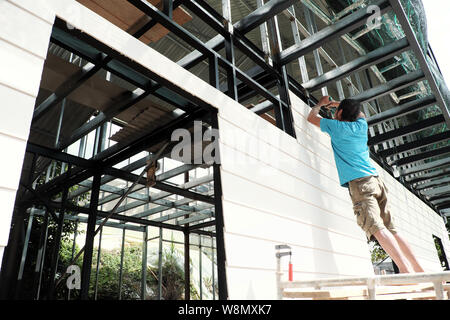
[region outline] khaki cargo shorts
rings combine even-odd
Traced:
[[[393,233],[397,232],[393,223],[388,201],[387,196],[387,188],[379,176],[368,176],[366,177],[356,179],[349,182],[349,193],[353,203],[353,208],[357,223],[363,230],[366,234],[368,240],[373,240],[373,234],[385,227]]]

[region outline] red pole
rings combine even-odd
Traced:
[[[289,265],[289,281],[293,281],[293,266],[290,258]]]

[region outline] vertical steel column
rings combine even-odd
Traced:
[[[264,53],[266,62],[270,65],[274,65],[271,56],[271,52],[269,40],[269,36],[267,22],[263,22],[260,27],[260,31],[262,47]],[[256,0],[257,2],[257,8],[261,8],[264,4],[264,0]]]
[[[147,258],[148,238],[148,226],[145,226],[145,230],[143,233],[143,241],[142,260],[141,281],[141,300],[146,300],[146,296],[147,278]]]
[[[99,268],[101,257],[101,246],[102,238],[103,226],[100,230],[99,239],[99,241],[97,253],[97,257],[96,270],[95,277],[94,296],[94,300],[97,300],[98,284],[98,278]]]
[[[49,215],[48,210],[45,210],[44,220],[41,227],[41,231],[40,235],[39,246],[36,262],[34,277],[34,286],[35,299],[39,301],[40,295],[41,283],[43,270],[45,259],[45,254],[48,235],[48,229]]]
[[[31,209],[28,221],[26,234],[25,236],[24,245],[22,250],[22,254],[20,264],[17,280],[17,287],[15,299],[21,298],[23,274],[27,256],[28,249],[30,238],[34,217],[34,213],[35,207],[31,208]]]
[[[224,239],[224,223],[222,203],[221,175],[220,172],[220,163],[213,163],[214,196],[215,202],[215,214],[216,236],[217,260],[218,277],[219,295],[219,300],[228,300],[228,294],[226,274],[226,257]],[[215,129],[219,129],[218,125],[217,112],[211,112],[211,126]],[[220,150],[216,150],[216,152],[220,152]],[[220,159],[220,153],[219,156]]]
[[[171,19],[173,18],[173,0],[163,0],[163,12],[165,15]]]
[[[209,57],[209,79],[210,85],[216,88],[218,90],[220,85],[219,80],[218,60],[217,56],[213,56]]]
[[[286,66],[279,66],[278,56],[282,49],[281,37],[278,24],[277,17],[275,16],[270,19],[268,24],[270,28],[272,53],[275,61],[275,68],[279,71],[280,75],[277,80],[277,85],[281,101],[284,102],[279,104],[278,106],[274,105],[275,118],[277,127],[284,131],[293,137],[295,137],[295,133],[293,125],[293,119],[290,108],[289,87],[289,83],[287,73]]]
[[[49,286],[48,299],[54,299],[55,289],[55,280],[59,259],[60,244],[61,240],[64,223],[65,213],[65,207],[68,195],[68,188],[65,188],[63,192],[60,211],[57,223],[59,224],[55,232],[54,241],[55,242],[53,248],[51,262],[51,269],[49,279]],[[67,172],[70,178],[71,165],[69,164]]]
[[[310,33],[312,35],[318,31],[317,26],[315,20],[315,16],[311,14],[310,10],[307,6],[303,4],[303,8],[306,21],[308,30]],[[323,74],[323,70],[318,49],[315,49],[313,52],[314,59],[318,76],[322,75]],[[322,91],[322,95],[324,96],[328,95],[328,91],[327,87],[324,87],[320,90]]]
[[[213,300],[215,300],[215,265],[214,260],[215,262],[214,255],[214,239],[211,235],[211,254],[212,272],[212,288]]]
[[[298,26],[298,20],[297,20],[294,6],[287,10],[291,13],[290,22],[291,20],[291,26],[295,43],[296,44],[300,45],[302,41],[301,40],[300,34]],[[302,79],[302,83],[309,81],[309,77],[306,65],[305,56],[302,56],[298,58],[299,67]]]
[[[189,230],[187,227],[184,231],[184,268],[185,288],[185,300],[190,300],[190,241],[189,236],[190,238]]]
[[[202,258],[201,241],[201,236],[200,234],[198,235],[199,241],[199,282],[200,296],[200,300],[203,300],[203,290],[202,285],[203,287],[202,276]]]
[[[123,272],[123,268],[124,252],[125,234],[126,230],[127,229],[123,228],[122,236],[121,251],[121,255],[119,273],[119,300],[123,299],[122,298],[122,290]]]
[[[82,300],[88,300],[89,287],[92,264],[92,257],[96,223],[97,217],[97,209],[99,197],[99,193],[101,182],[101,173],[96,173],[94,176],[91,193],[90,205],[90,209],[86,233],[85,252],[84,250],[83,265],[81,275],[81,287],[80,296]]]
[[[225,48],[226,58],[232,65],[232,67],[226,67],[227,76],[228,94],[234,100],[238,101],[238,96],[236,75],[235,64],[234,40],[232,35],[233,29],[232,21],[231,16],[231,11],[230,0],[222,0],[222,14],[225,19],[224,23],[227,30],[231,33],[225,37]]]
[[[158,263],[158,300],[162,300],[162,268],[163,248],[163,240],[162,242],[163,232],[162,227],[160,227],[159,230],[159,247],[158,258],[159,256]]]

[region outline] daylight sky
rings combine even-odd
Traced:
[[[450,13],[450,0],[422,0],[424,6],[427,19],[428,31],[428,36],[429,42],[432,48],[447,85],[450,89]]]

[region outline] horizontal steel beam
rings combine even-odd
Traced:
[[[330,83],[335,82],[357,71],[362,70],[391,58],[396,55],[408,49],[409,45],[406,38],[402,38],[383,47],[381,47],[370,52],[364,56],[359,57],[354,60],[323,74],[302,84],[304,88],[312,92],[325,86]]]
[[[437,206],[437,210],[441,210],[450,208],[450,201],[447,201]]]
[[[434,195],[427,197],[429,201],[433,203],[439,200],[447,199],[450,195],[448,194],[444,194],[442,195]]]
[[[86,181],[80,182],[80,187],[76,190],[72,192],[69,193],[68,198],[69,200],[84,193],[88,191],[92,188],[92,181]],[[143,167],[146,163],[148,159],[148,157],[144,157],[136,161],[121,168],[119,169],[121,170],[131,172]],[[105,184],[112,181],[117,178],[110,176],[103,176],[101,180],[101,185]]]
[[[179,226],[173,224],[154,221],[123,215],[115,213],[110,216],[111,213],[106,211],[97,210],[97,218],[104,218],[108,217],[108,220],[118,220],[121,222],[126,222],[138,224],[142,226],[148,226],[180,231],[185,231],[186,229],[185,227]],[[89,214],[89,208],[80,207],[76,206],[71,203],[67,203],[66,209],[71,211],[80,213]],[[192,230],[191,233],[202,234],[208,236],[215,236],[215,233],[213,232],[201,230]]]
[[[242,34],[245,34],[279,13],[291,6],[297,0],[271,0],[259,8],[248,15],[240,21],[234,24],[232,28]],[[199,50],[195,50],[177,62],[181,66],[188,69],[200,61],[204,59],[204,55]],[[220,34],[207,41],[204,45],[211,50],[218,51],[223,48],[225,44],[225,38]]]
[[[136,231],[140,231],[142,232],[144,230],[142,226],[137,226],[124,223],[112,222],[108,221],[105,225],[107,227],[111,227],[115,228],[131,230]],[[74,216],[69,214],[65,214],[64,216],[64,220],[66,220],[76,222],[87,223],[88,219],[88,217],[80,216]],[[45,214],[45,210],[42,210],[36,209],[32,211],[33,215],[37,215],[42,216]],[[97,225],[102,224],[100,220],[99,219],[96,223]],[[59,219],[59,212],[55,212],[57,218],[58,217]]]
[[[188,198],[212,204],[214,204],[214,198],[193,192],[171,185],[167,184],[158,181],[151,187],[153,188],[179,195]],[[103,168],[104,172],[109,175],[115,176],[117,178],[124,179],[122,180],[133,182],[138,181],[138,183],[145,186],[147,182],[145,178],[139,178],[137,175],[119,170],[114,168]]]
[[[378,151],[377,153],[380,157],[384,158],[398,154],[404,152],[411,151],[416,149],[426,147],[438,143],[450,140],[450,131],[446,131],[441,133],[430,136],[397,146],[384,150]]]
[[[425,79],[425,76],[422,70],[417,70],[406,74],[382,84],[372,88],[364,91],[350,98],[358,100],[362,103],[368,102],[377,98],[381,97],[410,86],[415,83]]]
[[[401,169],[401,175],[409,175],[414,174],[418,172],[428,171],[434,169],[444,167],[450,165],[450,159],[440,159],[442,160],[433,161],[433,162],[415,166],[414,167]]]
[[[61,150],[66,148],[92,131],[106,122],[112,119],[119,114],[137,103],[149,95],[151,91],[145,91],[138,93],[132,92],[128,92],[114,100],[114,101],[111,105],[106,107],[104,112],[100,112],[95,118],[86,123],[85,123],[71,133],[70,137],[59,142],[57,146],[57,149]]]
[[[263,102],[262,102],[255,106],[250,108],[250,110],[259,115],[262,114],[263,114],[273,109],[274,108],[274,104],[271,101],[267,100]]]
[[[448,127],[450,128],[450,114],[445,102],[434,77],[432,73],[428,64],[427,59],[424,54],[414,31],[409,21],[408,17],[403,8],[399,0],[389,0],[389,1],[396,16],[402,27],[403,31],[409,42],[421,69],[422,69],[425,75],[432,92],[436,97],[439,106],[444,117]]]
[[[327,42],[351,31],[367,23],[367,22],[371,17],[373,13],[365,7],[331,25],[325,28],[305,39],[300,43],[292,46],[282,51],[278,57],[280,65],[285,65],[302,56],[322,46]],[[389,1],[385,0],[379,0],[373,3],[380,9],[380,13],[383,14],[390,9]]]
[[[432,187],[438,187],[443,185],[444,184],[449,184],[450,182],[450,177],[445,177],[447,178],[442,178],[430,181],[425,183],[419,184],[414,188],[417,190],[421,190],[426,189]]]
[[[426,97],[411,101],[374,115],[368,118],[367,121],[369,126],[373,126],[380,123],[384,121],[390,120],[397,117],[403,116],[408,114],[436,104],[436,98],[432,95]]]
[[[260,7],[233,25],[233,27],[242,33],[246,33],[252,30],[276,15],[287,9],[298,1],[296,0],[270,0]]]
[[[410,184],[414,185],[420,182],[427,181],[432,179],[441,177],[450,174],[450,166],[446,165],[448,166],[444,166],[441,168],[435,168],[434,170],[426,172],[426,173],[421,172],[412,176],[408,177],[405,177],[405,181]]]
[[[162,204],[166,208],[163,210],[159,210],[159,212],[173,208],[175,208],[175,203],[171,201],[169,205],[164,202],[159,200],[171,195],[173,193],[165,192],[161,192],[159,193],[153,193],[149,195],[144,202],[140,201],[136,201],[131,203],[129,203],[120,207],[115,211],[118,213],[123,212],[143,205],[149,202],[157,203],[158,204]],[[177,186],[178,188],[183,190],[187,190],[192,188],[203,184],[212,181],[212,176],[210,177],[206,176],[198,179],[192,180],[186,183]],[[178,207],[181,209],[185,209],[189,211],[195,211],[193,207],[188,207]],[[133,216],[137,216],[141,217],[146,216],[142,213]],[[157,210],[154,208],[149,210],[150,212],[154,209]],[[151,187],[155,189],[155,186]],[[156,179],[160,182],[161,180]],[[135,190],[132,191],[135,192]]]
[[[54,149],[27,142],[26,152],[32,153],[47,158],[65,163],[71,164],[79,167],[86,168],[94,168],[98,165],[96,162],[91,160],[87,160],[83,158],[71,155]]]
[[[82,68],[73,75],[67,79],[47,98],[40,105],[35,108],[33,115],[33,121],[37,121],[41,117],[54,106],[60,102],[72,92],[82,85],[85,81],[91,77],[96,73],[106,64],[112,60],[108,57],[104,57],[99,55],[95,64],[90,64]]]
[[[394,163],[398,166],[400,166],[419,161],[435,157],[449,153],[450,153],[450,146],[449,146],[441,148],[435,149],[434,149],[430,151],[424,152],[407,157],[402,158],[395,161]]]
[[[440,187],[424,190],[420,191],[420,193],[427,197],[431,196],[446,195],[450,195],[450,184],[447,184],[447,185]]]
[[[439,124],[444,123],[445,119],[442,115],[438,115],[404,127],[397,129],[381,134],[375,136],[368,139],[368,145],[371,146],[385,142],[396,138],[415,133],[434,126]]]

